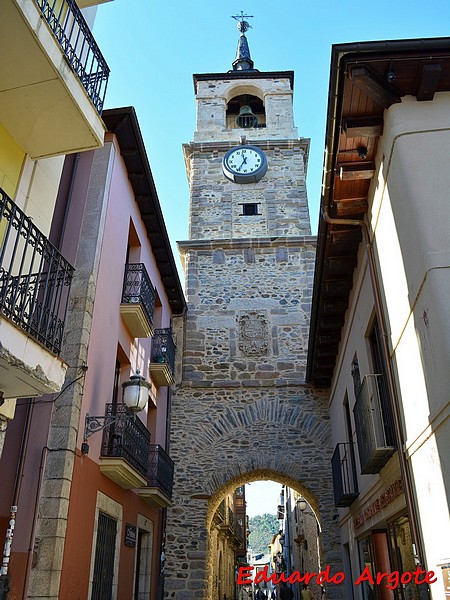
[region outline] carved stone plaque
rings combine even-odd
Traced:
[[[238,340],[239,348],[246,356],[258,356],[267,354],[269,347],[269,325],[265,314],[254,311],[249,312],[241,312],[239,316],[238,327]]]

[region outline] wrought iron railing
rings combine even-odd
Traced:
[[[235,521],[235,517],[234,512],[230,507],[228,507],[227,514],[227,524],[230,530],[234,530]]]
[[[137,416],[130,412],[124,404],[116,404],[108,403],[105,407],[105,416],[114,418],[118,417],[109,427],[104,429],[101,450],[101,457],[110,457],[123,458],[138,472],[145,478],[147,475],[149,464],[150,440],[150,433],[144,424]]]
[[[68,296],[74,269],[31,221],[0,188],[0,312],[27,333],[55,354],[60,355],[64,329]]]
[[[218,507],[216,512],[222,522],[223,521],[225,520],[225,500],[222,500]]]
[[[242,520],[238,518],[236,518],[234,524],[234,532],[237,539],[242,543],[244,540],[244,530]]]
[[[364,377],[354,408],[354,413],[359,455],[362,474],[374,474],[379,472],[396,450],[390,410],[388,406],[389,398],[382,396],[385,389],[383,376],[379,374],[371,374]]]
[[[155,297],[155,291],[145,266],[143,263],[130,263],[125,265],[125,272],[122,299],[122,303],[140,303],[150,325],[152,325],[154,313]]]
[[[102,112],[110,70],[75,0],[34,0],[47,24],[58,42],[68,61],[98,112]]]
[[[168,498],[172,497],[173,480],[174,472],[174,464],[172,460],[162,447],[159,445],[150,445],[149,466],[147,476],[148,486],[160,489]]]
[[[349,507],[359,495],[357,485],[356,473],[354,463],[353,443],[338,443],[331,459],[335,505],[336,507]]]
[[[155,329],[152,339],[151,360],[152,363],[163,363],[168,365],[173,373],[175,364],[175,357],[176,349],[171,328],[166,328],[162,329]]]

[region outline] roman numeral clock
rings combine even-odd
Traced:
[[[224,175],[230,180],[238,184],[254,183],[259,181],[265,174],[267,170],[267,159],[265,154],[258,146],[244,144],[232,148],[224,155],[223,160],[222,167]]]

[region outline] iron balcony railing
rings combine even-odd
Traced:
[[[174,464],[172,460],[162,447],[159,445],[150,445],[149,464],[147,475],[148,487],[155,487],[162,491],[170,500],[172,498],[172,494],[174,470]]]
[[[242,543],[244,540],[244,530],[242,520],[243,519],[239,519],[236,515],[234,522],[234,532],[237,539]]]
[[[86,92],[99,114],[102,112],[110,70],[75,0],[34,0],[42,15],[59,44],[68,62],[80,81]]]
[[[149,324],[152,325],[154,313],[155,299],[155,291],[145,266],[143,263],[129,263],[125,265],[125,272],[122,299],[122,303],[140,303],[143,309]]]
[[[74,269],[31,221],[0,188],[0,312],[53,353],[60,355],[63,337],[69,291]]]
[[[379,472],[396,450],[391,415],[389,407],[389,399],[386,395],[383,376],[379,374],[371,374],[365,376],[361,385],[354,408],[354,413],[359,455],[362,474],[375,474]]]
[[[171,328],[165,328],[163,329],[155,329],[152,339],[151,360],[152,363],[163,363],[168,365],[173,373],[174,371],[176,347],[173,338],[173,334]]]
[[[234,531],[235,519],[233,510],[229,507],[228,506],[227,515],[227,524],[228,526],[231,531]]]
[[[222,522],[225,520],[225,500],[222,500],[217,509],[216,513]]]
[[[128,410],[124,404],[116,404],[108,403],[105,407],[105,416],[116,419],[108,428],[104,429],[101,450],[101,457],[109,457],[122,458],[128,462],[134,469],[144,477],[146,477],[149,469],[150,437],[150,433],[144,424],[138,417]]]
[[[354,458],[353,443],[338,443],[331,459],[335,505],[336,507],[349,507],[359,495],[357,484],[356,473],[354,463]]]

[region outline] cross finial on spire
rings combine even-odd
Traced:
[[[246,15],[242,10],[241,13],[237,15],[233,15],[232,18],[238,22],[237,27],[240,32],[240,36],[235,60],[232,65],[234,70],[253,70],[253,62],[251,59],[248,44],[245,33],[251,26],[245,19],[254,17],[251,15]]]
[[[253,18],[253,15],[245,15],[243,11],[242,10],[240,15],[234,15],[231,17],[237,21],[238,21],[237,26],[238,30],[243,34],[252,26],[245,19],[249,18]]]

